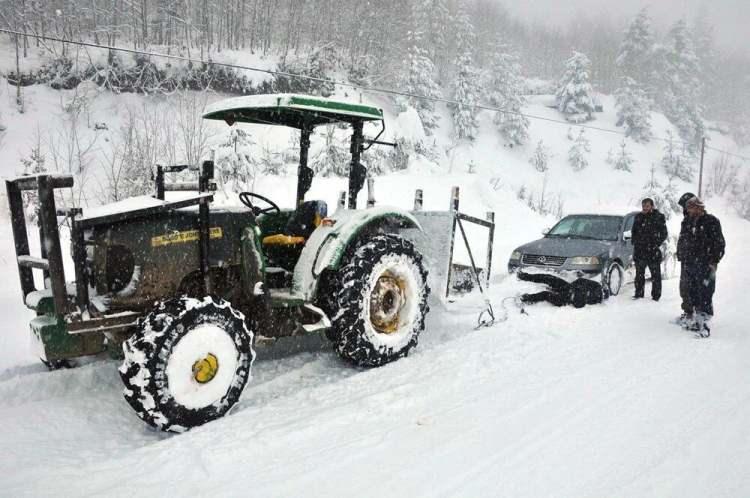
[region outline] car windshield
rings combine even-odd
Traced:
[[[583,215],[572,215],[564,218],[560,221],[548,232],[547,237],[556,237],[575,238],[599,240],[617,240],[623,217],[613,216]]]

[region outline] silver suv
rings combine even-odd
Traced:
[[[630,234],[637,211],[623,216],[610,215],[580,214],[566,216],[550,229],[543,231],[544,237],[516,248],[512,253],[508,265],[509,273],[521,270],[528,273],[553,273],[570,281],[579,278],[600,279],[604,289],[611,295],[618,295],[625,281],[632,279],[632,259],[633,247],[630,241]]]

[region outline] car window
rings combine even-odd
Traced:
[[[626,217],[625,222],[623,229],[623,232],[631,231],[634,223],[634,220],[635,216],[630,215]]]
[[[564,237],[603,240],[617,240],[622,222],[622,217],[612,216],[578,215],[573,215],[565,218],[559,222],[552,228],[548,234],[549,237]]]

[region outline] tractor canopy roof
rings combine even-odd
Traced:
[[[206,107],[202,118],[206,119],[223,120],[230,125],[239,122],[287,126],[301,129],[305,127],[310,128],[323,124],[343,122],[348,123],[383,120],[383,113],[381,109],[372,106],[313,96],[293,94],[268,94],[232,98],[219,101]]]

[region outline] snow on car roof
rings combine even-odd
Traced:
[[[349,122],[367,120],[383,120],[383,114],[382,109],[363,104],[298,94],[267,94],[229,98],[209,105],[204,109],[203,119],[223,120],[231,125],[235,122],[243,122],[261,124],[281,125],[301,128],[304,120],[312,126],[337,122]]]

